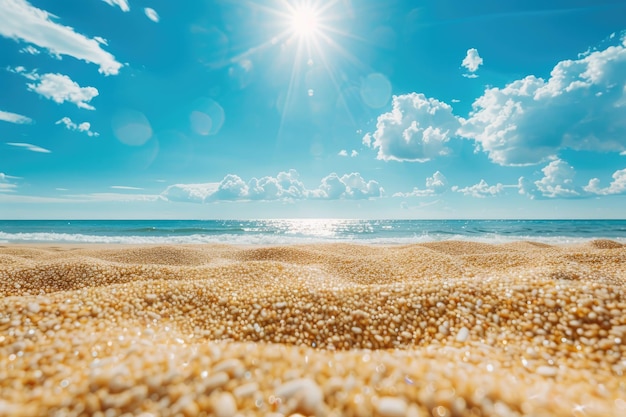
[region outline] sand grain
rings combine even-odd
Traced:
[[[577,246],[550,246],[527,241],[497,246],[468,242],[442,242],[407,246],[311,245],[280,247],[194,246],[54,247],[0,246],[0,415],[152,415],[174,415],[463,416],[626,416],[626,247],[616,242],[600,240]]]

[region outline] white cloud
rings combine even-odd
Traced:
[[[267,176],[259,179],[253,178],[246,183],[242,178],[234,174],[228,174],[220,183],[190,184],[178,184],[170,186],[161,194],[165,199],[172,201],[204,202],[221,201],[256,200],[264,201],[287,200],[320,199],[365,199],[383,196],[384,189],[374,180],[367,181],[358,173],[347,174],[340,177],[334,172],[322,179],[319,187],[314,189],[307,189],[299,177],[298,172],[292,169],[286,172],[281,172],[275,177]]]
[[[44,97],[52,100],[60,104],[67,101],[73,103],[78,107],[90,110],[96,110],[93,106],[87,103],[99,94],[98,90],[93,87],[82,87],[66,75],[49,73],[40,76],[36,75],[38,83],[31,83],[27,84],[29,90],[37,93]]]
[[[41,9],[35,7],[25,0],[0,0],[0,35],[17,41],[19,40],[36,45],[40,48],[47,49],[52,55],[65,55],[98,65],[100,72],[106,75],[116,75],[122,66],[113,55],[102,49],[100,43],[81,34],[75,32],[73,28],[59,24],[54,21],[56,17]],[[117,0],[120,4],[125,2],[127,8],[127,1]]]
[[[590,180],[587,186],[583,187],[584,190],[589,193],[599,195],[603,195],[626,194],[626,169],[615,171],[612,176],[613,180],[608,187],[602,188],[600,186],[600,181],[597,177]]]
[[[483,198],[489,196],[494,196],[499,194],[503,192],[506,186],[500,183],[493,185],[489,186],[487,182],[482,178],[479,183],[472,186],[461,188],[457,186],[452,187],[452,190],[456,192],[462,193],[466,196],[470,196],[478,198]]]
[[[101,193],[79,194],[66,194],[59,197],[50,197],[15,194],[11,194],[12,189],[5,193],[2,193],[2,179],[0,173],[0,203],[22,203],[33,204],[56,203],[64,204],[73,203],[100,202],[152,202],[165,200],[162,195],[122,193]],[[68,191],[66,188],[55,188],[55,190],[63,192]]]
[[[323,178],[319,188],[320,194],[316,196],[319,198],[332,199],[338,199],[345,193],[346,189],[346,185],[344,184],[336,173],[331,173],[331,174]]]
[[[65,202],[94,202],[92,201],[101,202],[148,202],[163,201],[166,199],[161,195],[143,194],[121,193],[92,193],[88,194],[65,195],[66,200],[61,200]]]
[[[33,55],[37,55],[40,54],[40,51],[36,48],[31,45],[29,45],[19,50],[20,53],[25,53]]]
[[[583,194],[574,186],[573,180],[575,175],[575,169],[562,159],[556,159],[542,169],[543,177],[535,182],[529,180],[524,177],[520,177],[518,181],[519,194],[526,195],[531,199],[540,198],[564,198],[579,197]]]
[[[47,149],[46,149],[32,144],[26,143],[10,142],[5,144],[16,147],[23,148],[30,151],[38,153],[51,153],[51,151]]]
[[[110,187],[111,189],[126,190],[143,190],[143,188],[134,187],[130,186],[119,186],[115,185]]]
[[[426,180],[426,184],[427,188],[433,189],[436,190],[442,190],[447,184],[447,180],[445,176],[439,171],[436,171],[433,175],[432,177],[428,177]]]
[[[355,157],[359,155],[358,151],[354,150],[351,151],[349,155],[348,152],[346,149],[342,150],[338,153],[338,156],[347,157],[349,156],[354,158]]]
[[[147,8],[144,8],[145,15],[152,21],[156,23],[160,22],[160,18],[158,14],[154,9],[146,7]]]
[[[246,199],[248,196],[248,188],[246,184],[239,176],[232,174],[228,174],[218,185],[217,190],[211,196],[212,199],[219,200],[229,200]]]
[[[469,78],[475,78],[478,76],[474,73],[478,70],[479,66],[483,64],[483,60],[480,56],[477,49],[472,48],[467,50],[466,56],[462,62],[462,67],[466,68],[470,72],[467,74],[462,75]]]
[[[462,136],[476,140],[479,147],[487,153],[492,161],[501,165],[526,165],[544,162],[556,158],[561,149],[586,150],[605,152],[624,152],[626,148],[626,124],[623,119],[626,109],[626,37],[621,44],[598,51],[591,52],[576,60],[561,61],[552,70],[550,78],[546,81],[531,75],[511,83],[505,87],[489,89],[473,103],[473,112],[457,133]]]
[[[427,98],[422,94],[412,93],[407,95],[393,96],[392,110],[379,116],[377,120],[376,131],[372,134],[366,134],[363,139],[363,143],[367,146],[378,149],[377,158],[382,160],[411,161],[424,162],[441,155],[446,155],[450,151],[445,145],[461,124],[452,113],[452,108],[447,104],[432,98]]]
[[[18,194],[4,194],[0,193],[0,203],[20,203],[33,204],[56,203],[81,202],[78,200],[71,200],[64,198],[53,197],[35,196],[26,195]]]
[[[6,68],[9,72],[22,75],[24,77],[30,80],[38,80],[39,78],[39,74],[35,71],[27,72],[25,67],[21,66],[11,67],[10,66]]]
[[[446,177],[440,171],[436,171],[431,177],[427,177],[425,182],[426,188],[424,189],[420,189],[416,187],[410,192],[404,193],[399,192],[392,195],[395,197],[425,197],[437,195],[442,194],[447,188],[448,182]]]
[[[17,177],[13,177],[1,172],[0,173],[0,193],[7,192],[14,192],[17,187],[17,185],[11,182],[10,179],[14,179]]]
[[[0,121],[3,121],[18,124],[28,124],[32,123],[32,119],[28,117],[18,114],[9,112],[1,111],[0,109]]]
[[[533,183],[525,177],[521,176],[518,180],[518,190],[519,194],[527,196],[531,199],[535,199],[538,194],[535,187]]]
[[[360,173],[356,173],[346,174],[340,177],[336,173],[332,173],[322,179],[318,190],[311,190],[310,195],[312,198],[333,199],[364,199],[380,197],[384,194],[384,190],[377,181],[373,180],[367,181],[363,179]]]
[[[69,130],[82,132],[86,134],[91,137],[98,137],[100,133],[91,131],[91,126],[89,122],[83,122],[79,124],[74,123],[69,117],[64,117],[56,122],[55,125],[63,124]]]
[[[128,0],[103,0],[103,1],[112,6],[116,6],[120,8],[123,12],[127,12],[130,11],[130,6],[129,8]]]
[[[573,188],[573,179],[575,175],[575,169],[563,160],[557,159],[546,166],[542,170],[544,177],[540,180],[534,182],[537,189],[544,197],[567,197],[576,196],[580,194]]]
[[[260,179],[252,178],[247,185],[247,196],[254,199],[263,200],[290,199],[299,199],[304,198],[308,195],[308,191],[304,185],[299,179],[299,175],[296,170],[292,169],[287,172],[280,172],[276,178],[267,176]]]
[[[200,184],[176,184],[167,187],[161,195],[166,199],[170,201],[189,202],[197,202],[202,203],[211,195],[215,193],[218,187],[219,183],[202,183]]]

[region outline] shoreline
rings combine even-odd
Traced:
[[[626,246],[611,240],[592,240],[585,244],[555,245],[524,241],[494,245],[477,242],[449,241],[405,245],[329,244],[277,245],[236,245],[0,244],[0,389],[7,395],[0,402],[0,415],[30,415],[37,414],[92,415],[99,412],[157,415],[266,415],[463,416],[484,415],[619,416],[626,413],[626,359]]]
[[[482,244],[494,246],[499,246],[511,244],[526,243],[559,247],[577,246],[590,244],[595,247],[599,243],[605,242],[616,248],[621,247],[626,247],[626,240],[623,244],[621,238],[592,237],[584,237],[572,238],[576,242],[565,242],[545,240],[539,237],[535,239],[528,237],[518,238],[514,237],[504,240],[491,240],[484,238],[467,238],[436,239],[421,241],[411,241],[405,242],[403,238],[396,239],[399,243],[379,243],[375,240],[361,239],[347,240],[349,239],[323,240],[280,241],[271,243],[251,243],[211,241],[198,243],[192,242],[153,242],[146,243],[140,242],[136,243],[128,242],[121,243],[97,242],[38,241],[18,242],[10,241],[0,242],[0,248],[16,247],[55,248],[65,248],[80,249],[84,248],[101,249],[117,248],[122,249],[145,246],[150,247],[168,246],[195,247],[227,246],[238,247],[265,247],[345,245],[381,247],[417,246],[433,244]],[[556,239],[565,239],[563,236]],[[388,239],[392,241],[393,237]]]

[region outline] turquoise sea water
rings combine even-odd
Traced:
[[[575,243],[606,237],[626,244],[626,220],[351,220],[329,219],[280,219],[274,220],[98,220],[64,221],[60,220],[0,221],[0,243],[112,243],[145,244],[216,243],[241,244],[289,244],[323,242],[346,242],[380,244],[402,244],[448,240],[469,240],[493,243],[526,240],[549,243]]]

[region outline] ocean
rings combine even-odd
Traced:
[[[335,219],[277,219],[273,220],[30,220],[0,220],[0,243],[70,243],[133,244],[194,244],[211,243],[272,245],[329,242],[345,242],[369,244],[404,244],[450,240],[473,241],[496,243],[524,240],[553,244],[580,243],[594,239],[610,239],[626,244],[626,220],[357,220]]]

